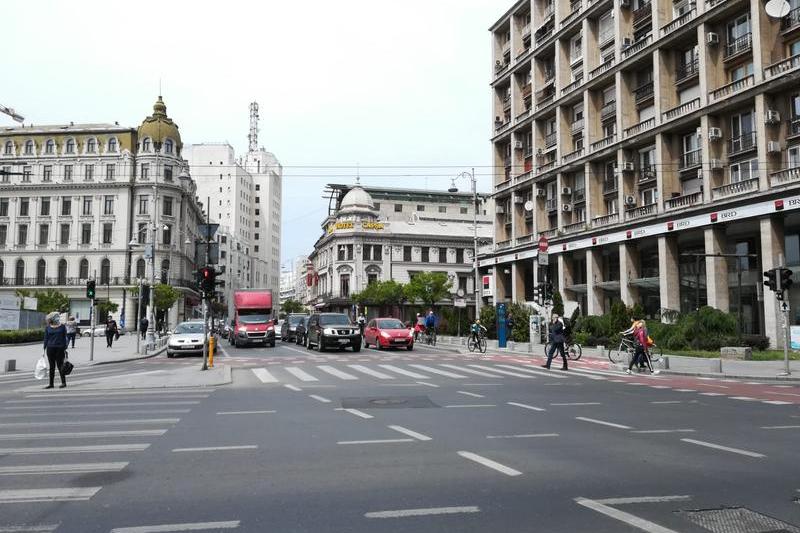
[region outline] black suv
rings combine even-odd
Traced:
[[[309,319],[306,333],[308,350],[313,350],[315,345],[321,352],[328,348],[341,349],[351,346],[354,352],[359,352],[361,348],[362,337],[358,326],[352,323],[347,315],[339,313],[313,313]]]
[[[280,333],[280,337],[282,341],[296,341],[296,328],[303,320],[308,315],[304,314],[288,314],[286,317],[282,325]]]

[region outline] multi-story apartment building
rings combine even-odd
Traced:
[[[241,163],[254,179],[253,203],[252,207],[253,223],[252,245],[254,254],[263,261],[257,264],[254,271],[254,277],[257,283],[276,290],[280,284],[282,195],[282,166],[273,153],[265,151],[263,147],[248,151]]]
[[[299,256],[294,260],[295,282],[295,294],[294,298],[300,303],[306,305],[310,299],[308,282],[313,280],[313,268],[307,256]]]
[[[492,271],[496,301],[532,301],[533,287],[547,276],[569,301],[579,304],[585,314],[603,314],[614,300],[641,304],[649,316],[658,316],[663,309],[687,311],[706,304],[742,315],[742,331],[768,335],[776,345],[781,343],[780,316],[773,294],[762,292],[761,271],[777,266],[782,256],[789,267],[800,268],[800,200],[800,17],[800,1],[790,0],[791,12],[782,19],[766,15],[763,2],[726,0],[520,0],[492,26],[492,65],[493,145],[495,215],[494,248],[480,263]],[[539,236],[549,238],[549,267],[535,267]],[[796,323],[800,291],[791,291],[792,323]],[[721,253],[746,255],[740,259],[720,257]]]
[[[140,279],[149,282],[155,268],[155,279],[182,289],[185,297],[173,308],[170,323],[190,314],[199,297],[194,289],[192,244],[197,237],[197,224],[202,218],[202,211],[195,198],[196,188],[186,168],[178,126],[167,116],[166,108],[160,96],[150,116],[136,129],[115,124],[73,124],[0,128],[0,238],[0,293],[24,289],[35,290],[56,289],[69,296],[71,312],[84,322],[89,319],[90,302],[85,297],[85,284],[88,279],[97,279],[97,298],[109,299],[119,306],[118,316],[130,330],[134,325],[136,301],[129,290]],[[145,257],[145,244],[155,242],[154,260]]]
[[[288,300],[295,300],[296,294],[296,274],[294,269],[291,267],[281,271],[280,280],[280,303],[282,304]]]

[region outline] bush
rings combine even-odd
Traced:
[[[746,334],[748,335],[743,335],[739,338],[735,337],[728,339],[724,346],[745,346],[750,347],[754,350],[759,351],[766,351],[769,347],[769,337],[760,335]]]
[[[487,330],[487,337],[490,339],[497,339],[496,318],[496,311],[494,306],[482,306],[480,312],[480,319],[482,324]]]
[[[17,344],[30,342],[43,341],[44,337],[44,329],[30,329],[28,330],[6,330],[0,331],[0,344]]]
[[[510,340],[517,342],[529,342],[530,338],[530,330],[529,323],[532,312],[529,307],[518,303],[513,303],[509,306],[509,310],[512,315],[513,321],[513,328]]]

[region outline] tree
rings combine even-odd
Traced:
[[[436,303],[450,296],[452,287],[452,282],[448,277],[446,273],[440,272],[422,272],[414,277],[404,288],[404,293],[407,299],[411,301],[422,301],[427,307],[433,307]]]
[[[564,307],[562,295],[561,295],[559,290],[553,290],[553,304],[552,313],[555,313],[562,317],[564,313]]]
[[[404,289],[404,285],[393,280],[379,281],[371,283],[362,291],[352,295],[353,301],[360,305],[375,305],[379,306],[396,305],[402,302],[405,296]]]
[[[97,319],[98,323],[103,322],[107,319],[109,313],[115,313],[118,309],[118,304],[115,303],[108,300],[96,300],[97,314]]]
[[[288,299],[281,304],[281,314],[301,313],[305,312],[305,307],[299,302],[293,299]]]
[[[167,310],[175,304],[181,296],[181,292],[170,285],[164,284],[156,284],[153,293],[153,300],[156,310]]]
[[[37,311],[47,314],[54,311],[65,312],[69,310],[69,300],[67,296],[60,292],[54,289],[48,289],[45,291],[37,291],[33,294],[37,299]]]

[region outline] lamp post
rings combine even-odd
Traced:
[[[459,191],[455,184],[455,179],[470,179],[473,196],[473,262],[474,278],[475,308],[476,318],[479,316],[481,304],[479,279],[478,256],[477,218],[477,214],[479,205],[479,201],[477,193],[477,187],[474,168],[469,172],[465,171],[451,179],[451,186],[447,191],[451,193],[455,193]]]

